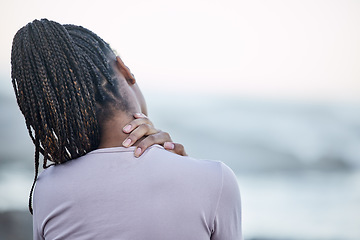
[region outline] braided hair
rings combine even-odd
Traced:
[[[29,198],[29,209],[32,215],[32,195],[39,170],[39,162],[40,152],[43,156],[43,168],[63,163],[83,155],[97,148],[100,141],[100,129],[99,122],[110,114],[115,107],[124,111],[129,110],[129,104],[119,88],[113,66],[116,56],[108,44],[94,33],[80,26],[70,25],[64,25],[45,19],[40,19],[29,23],[18,31],[13,40],[11,56],[11,70],[12,82],[18,105],[24,117],[28,132],[35,146],[35,175]]]

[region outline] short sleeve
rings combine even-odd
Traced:
[[[221,165],[222,169],[222,187],[221,187],[219,199],[215,214],[214,224],[214,228],[211,237],[212,240],[242,240],[241,213],[241,204],[240,193],[236,177],[232,170],[226,165],[222,163]]]

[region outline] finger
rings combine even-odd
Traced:
[[[164,145],[164,147],[165,149],[170,151],[176,154],[183,156],[187,156],[187,152],[186,154],[185,149],[183,145],[178,143],[169,142],[165,142]]]
[[[152,126],[153,126],[152,122],[146,117],[142,117],[142,118],[135,119],[123,127],[123,132],[125,133],[129,133],[131,132],[139,126],[145,124]]]
[[[152,126],[148,124],[141,124],[141,125],[134,129],[124,141],[123,144],[124,147],[129,147],[132,145],[141,138],[145,136],[155,134],[159,132],[159,131]]]
[[[160,132],[148,136],[139,143],[136,150],[135,151],[135,157],[139,157],[147,148],[155,144],[160,144],[161,146],[164,142],[168,142],[172,141],[170,136],[168,133],[160,131]]]

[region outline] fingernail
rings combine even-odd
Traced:
[[[140,117],[144,117],[146,116],[142,113],[136,113],[134,114]]]
[[[169,150],[173,150],[175,146],[174,145],[173,143],[169,142],[165,142],[164,144],[164,148]]]
[[[139,157],[141,153],[141,148],[137,148],[135,152],[135,157]]]
[[[127,133],[130,132],[131,127],[130,123],[129,125],[126,125],[123,129],[123,131]]]
[[[131,139],[127,138],[123,143],[124,148],[125,147],[129,147],[130,143],[131,143]]]

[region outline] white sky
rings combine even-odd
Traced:
[[[140,85],[146,92],[155,91],[196,91],[252,97],[331,101],[360,101],[360,0],[236,0],[191,0],[173,1],[159,0],[153,1],[139,0],[115,1],[63,0],[59,1],[39,0],[5,0],[0,3],[0,76],[10,76],[10,52],[12,38],[18,29],[34,19],[46,18],[60,22],[81,25],[93,31],[110,43],[117,50],[134,73]],[[1,92],[11,91],[9,78],[0,77]]]

